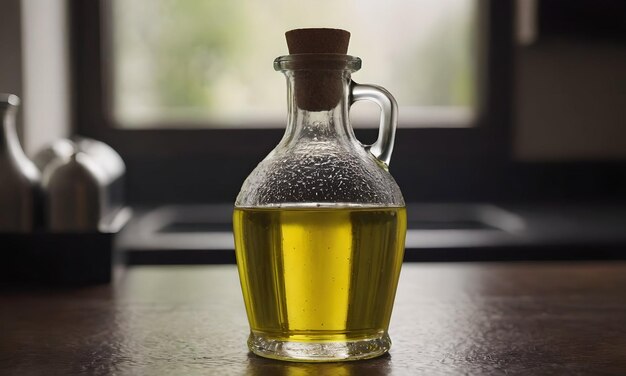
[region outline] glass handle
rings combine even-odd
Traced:
[[[381,110],[378,137],[376,141],[371,145],[367,145],[366,149],[370,151],[376,158],[388,165],[389,165],[391,156],[393,149],[397,124],[397,104],[393,96],[385,89],[379,86],[364,84],[358,84],[353,81],[350,88],[350,105],[361,100],[368,100],[377,104]]]

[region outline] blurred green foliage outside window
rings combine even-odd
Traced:
[[[130,128],[155,127],[283,127],[286,114],[286,94],[284,78],[272,69],[273,58],[288,53],[283,33],[289,29],[307,27],[331,27],[348,29],[352,34],[349,53],[363,58],[363,69],[352,76],[356,82],[379,84],[393,93],[400,105],[400,127],[412,127],[436,123],[441,117],[466,127],[477,104],[477,0],[401,0],[303,1],[251,0],[113,0],[113,59],[113,115],[118,126]],[[367,127],[376,123],[376,109],[359,104],[353,114],[356,123]],[[375,120],[369,123],[360,118]]]

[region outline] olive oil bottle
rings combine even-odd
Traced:
[[[376,357],[388,351],[391,344],[388,329],[403,256],[406,227],[405,201],[388,168],[395,137],[397,105],[392,95],[379,86],[355,84],[350,75],[361,67],[361,59],[346,54],[350,32],[334,29],[297,29],[286,33],[290,54],[274,60],[274,69],[285,74],[288,88],[288,118],[286,131],[281,141],[245,180],[235,202],[233,225],[237,263],[250,329],[248,347],[254,354],[279,360],[320,362],[354,360]],[[381,109],[379,136],[373,145],[362,145],[355,136],[348,118],[350,105],[359,100],[374,101]]]

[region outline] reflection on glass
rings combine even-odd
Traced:
[[[374,376],[382,376],[392,374],[390,358],[389,354],[376,359],[345,363],[310,363],[282,362],[260,358],[254,355],[249,355],[248,364],[246,372],[246,376],[262,376],[269,375],[292,376],[359,376],[363,375]]]
[[[416,126],[418,122],[433,124],[443,117],[460,126],[467,119],[476,103],[476,0],[398,0],[391,2],[368,0],[339,2],[328,0],[309,2],[284,2],[276,0],[257,2],[241,0],[220,1],[196,0],[113,0],[113,93],[114,117],[122,127],[148,127],[176,123],[181,126],[242,127],[284,127],[284,82],[275,78],[272,66],[275,57],[286,54],[283,33],[289,29],[305,27],[337,27],[352,31],[350,54],[361,57],[366,62],[359,77],[363,82],[376,82],[393,92],[400,104],[400,126]],[[367,112],[362,118],[373,118]]]

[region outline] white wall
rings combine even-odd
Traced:
[[[24,146],[27,153],[32,155],[44,146],[58,138],[68,136],[70,128],[70,110],[68,36],[67,2],[63,0],[22,0],[22,10],[21,14],[22,24],[23,87],[24,119]]]

